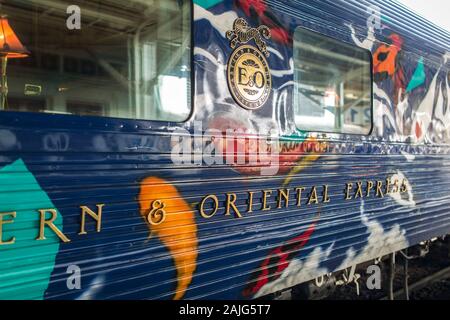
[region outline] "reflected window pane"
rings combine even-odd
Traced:
[[[35,0],[10,0],[2,3],[2,13],[7,15],[8,22],[17,37],[28,52],[27,56],[8,59],[7,75],[9,91],[2,109],[8,111],[38,112],[181,122],[189,117],[191,105],[191,40],[191,3],[187,0]]]
[[[369,134],[372,126],[371,59],[370,52],[358,47],[352,46],[314,32],[301,28],[297,28],[294,38],[295,82],[295,121],[300,130],[355,134]]]

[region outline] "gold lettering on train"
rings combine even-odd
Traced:
[[[289,204],[289,198],[290,190],[288,189],[280,189],[279,192],[278,200],[278,204],[277,208],[280,209],[282,208],[282,203],[284,200],[285,204],[285,207],[288,208]]]
[[[267,199],[271,196],[272,192],[272,190],[267,190],[263,191],[263,198],[262,207],[262,211],[267,211],[271,210],[271,207],[269,206],[267,206]]]
[[[236,194],[234,193],[229,193],[228,195],[227,193],[226,208],[226,214],[224,215],[228,216],[231,215],[231,210],[232,208],[235,214],[238,218],[242,218],[242,216],[240,212],[235,203],[237,198]]]
[[[400,193],[404,193],[407,192],[407,182],[405,179],[402,183],[401,187],[400,188]]]
[[[373,181],[368,181],[366,187],[367,191],[366,192],[366,196],[367,198],[370,197],[370,193],[374,186],[374,185]]]
[[[392,179],[388,178],[386,180],[386,189],[385,193],[386,195],[390,194],[391,190],[390,191],[391,187],[391,180]]]
[[[224,216],[232,218],[243,218],[246,213],[252,213],[258,210],[262,212],[275,211],[281,211],[292,206],[299,207],[305,205],[309,207],[316,205],[331,203],[333,198],[331,197],[333,190],[341,190],[342,186],[330,186],[326,184],[319,186],[294,186],[290,188],[270,189],[255,191],[226,192],[222,195],[216,194],[207,194],[197,205],[200,216],[205,219],[211,219],[221,211]],[[346,182],[343,190],[345,201],[357,200],[366,197],[383,198],[387,195],[408,193],[409,184],[406,179],[400,180],[389,177],[382,180],[373,180]],[[58,217],[58,211],[54,208],[38,209],[39,217],[35,217],[39,229],[37,240],[42,241],[47,239],[45,232],[53,232],[62,242],[67,243],[71,241],[57,226],[55,222]],[[96,204],[96,210],[84,205],[80,206],[81,211],[79,236],[87,235],[86,227],[88,216],[96,222],[96,233],[102,232],[102,220],[105,204]],[[12,235],[5,236],[5,229],[8,230],[20,214],[14,211],[0,213],[0,246],[16,244],[16,237]],[[165,222],[166,213],[166,203],[156,199],[152,204],[147,217],[150,223],[157,225]],[[257,207],[258,203],[262,207]],[[239,203],[243,204],[240,208]]]
[[[331,200],[328,193],[329,191],[329,187],[328,185],[324,185],[323,188],[323,198],[322,203],[330,203],[331,201]]]
[[[217,212],[219,208],[219,201],[217,197],[217,196],[213,195],[208,195],[203,198],[200,204],[200,213],[203,218],[208,219],[213,217]],[[213,211],[209,214],[206,213],[204,209],[204,206],[207,200],[210,200],[208,199],[212,199],[214,204]]]
[[[297,206],[299,207],[301,206],[302,196],[302,192],[307,188],[301,187],[295,189],[297,193]]]
[[[398,186],[399,182],[397,178],[396,180],[395,178],[392,191],[394,193],[398,193],[399,191],[399,184]]]
[[[248,204],[248,208],[247,213],[252,213],[253,211],[253,197],[255,192],[248,192],[249,196]]]
[[[15,212],[7,212],[5,213],[0,213],[0,245],[7,245],[14,244],[16,239],[17,238],[13,237],[11,239],[4,241],[3,240],[3,225],[6,224],[12,224],[17,215],[17,213]],[[5,216],[10,216],[12,219],[5,220],[4,217],[7,217]]]
[[[147,221],[150,225],[157,226],[165,222],[165,221],[167,217],[166,209],[166,205],[163,201],[159,200],[155,200],[151,203],[149,211],[146,217]]]
[[[79,235],[86,235],[87,233],[85,230],[86,214],[87,214],[93,218],[96,222],[96,230],[97,232],[101,232],[102,211],[104,204],[97,204],[97,213],[96,213],[86,206],[80,206],[81,210],[82,210],[81,217],[81,226]]]
[[[317,187],[315,186],[313,186],[309,197],[308,204],[309,205],[315,204],[319,204],[319,201],[317,193]]]
[[[54,222],[57,218],[58,212],[54,209],[41,209],[39,210],[38,210],[40,214],[40,220],[39,235],[37,239],[35,239],[40,241],[46,239],[45,234],[45,228],[46,226],[50,228],[62,241],[66,243],[72,241],[66,237],[58,228],[54,223]],[[50,213],[51,214],[51,218],[50,219],[46,219],[46,213]]]
[[[384,194],[382,189],[383,183],[382,181],[376,181],[376,196],[382,198],[384,197]]]
[[[363,195],[362,182],[360,181],[356,183],[357,188],[356,191],[354,198],[355,199],[359,198],[363,198]]]
[[[353,183],[346,183],[345,198],[345,200],[351,200],[352,198],[351,194],[350,193],[353,187]]]

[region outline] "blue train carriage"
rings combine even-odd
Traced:
[[[449,83],[449,34],[393,1],[363,1],[163,0],[98,1],[10,0],[1,5],[2,77],[0,124],[1,169],[0,174],[0,299],[256,299],[374,259],[449,233],[448,197]]]

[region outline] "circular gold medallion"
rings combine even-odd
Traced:
[[[236,49],[232,54],[229,60],[227,73],[228,75],[228,85],[233,97],[240,106],[247,109],[255,110],[263,106],[266,102],[270,95],[272,86],[272,82],[270,70],[266,59],[260,51],[254,47],[249,45],[245,45]]]

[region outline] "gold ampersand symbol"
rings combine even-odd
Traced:
[[[155,226],[158,225],[162,224],[166,219],[166,211],[164,210],[166,206],[167,205],[160,200],[155,200],[151,205],[151,209],[148,215],[147,214],[147,219],[148,223]]]

